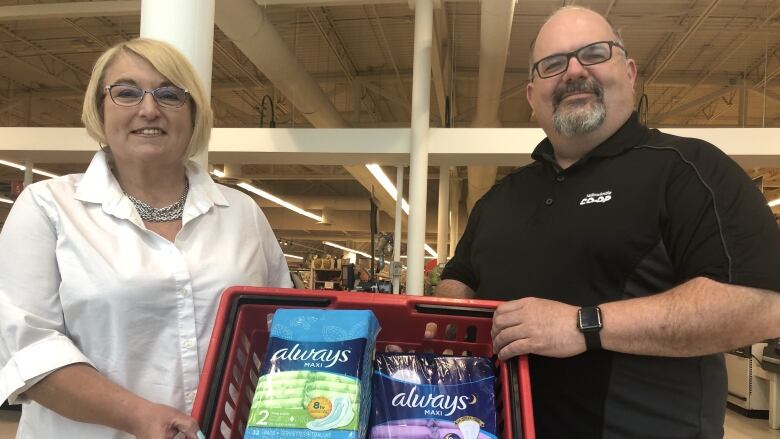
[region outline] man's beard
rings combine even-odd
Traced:
[[[601,85],[592,78],[572,82],[555,91],[553,95],[553,127],[560,135],[569,137],[591,133],[602,125],[606,117],[606,110],[603,98],[604,93]],[[579,102],[569,103],[564,109],[560,108],[564,96],[576,92],[589,92],[595,95],[596,100],[592,107],[586,102]]]

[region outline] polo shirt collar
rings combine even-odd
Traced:
[[[609,157],[617,155],[639,144],[648,133],[649,129],[640,123],[637,112],[633,112],[626,122],[611,136],[580,159],[577,163],[582,163],[593,157]],[[545,138],[537,146],[531,155],[533,159],[539,161],[546,161],[551,163],[557,165],[552,145],[549,138]]]
[[[75,195],[78,200],[91,203],[101,204],[104,212],[121,219],[126,219],[136,222],[141,221],[132,203],[125,195],[109,166],[106,154],[102,151],[98,151],[93,158],[87,170],[78,184]],[[229,206],[228,202],[220,190],[207,173],[195,161],[189,160],[186,165],[186,173],[190,187],[182,218],[184,223],[208,211],[214,206]]]

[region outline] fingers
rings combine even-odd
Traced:
[[[492,337],[494,337],[502,330],[521,323],[527,319],[526,315],[532,308],[535,298],[529,297],[502,303],[495,310],[493,317],[493,326],[491,330]]]
[[[175,427],[179,432],[183,434],[185,439],[199,439],[204,437],[203,433],[200,430],[197,422],[192,418],[186,415],[182,414],[174,420]]]
[[[400,346],[392,344],[388,345],[387,344],[385,351],[387,352],[396,353],[400,353],[404,352],[402,348]]]
[[[520,340],[515,340],[508,344],[497,350],[499,360],[505,361],[514,357],[527,354],[532,352],[531,341],[530,339],[518,339]]]
[[[438,327],[437,323],[432,322],[428,322],[430,323],[427,323],[425,328],[424,337],[426,339],[432,339],[435,337]]]
[[[524,325],[515,325],[495,331],[495,335],[493,337],[493,348],[494,352],[498,353],[505,349],[509,345],[517,341],[527,339],[531,337],[527,329]],[[515,355],[519,355],[529,353],[529,351],[525,351]]]

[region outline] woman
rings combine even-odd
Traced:
[[[0,401],[26,402],[17,432],[19,438],[149,438],[198,437],[198,424],[189,416],[222,289],[230,285],[243,284],[285,287],[292,286],[284,257],[265,216],[247,195],[215,183],[189,158],[207,148],[213,116],[191,65],[174,48],[155,40],[137,39],[112,47],[97,60],[86,94],[82,118],[89,134],[105,147],[96,154],[85,174],[63,176],[31,185],[17,198],[0,235]]]

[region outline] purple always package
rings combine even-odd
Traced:
[[[370,439],[497,439],[497,427],[495,402],[496,386],[495,370],[491,359],[483,357],[443,356],[424,354],[377,353],[372,383],[373,398]]]

